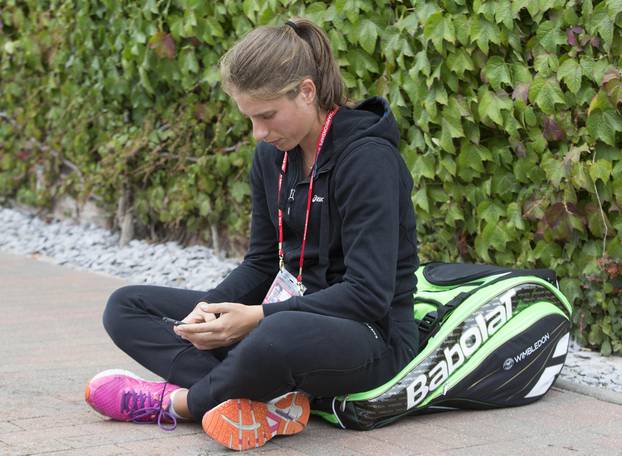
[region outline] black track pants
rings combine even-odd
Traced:
[[[136,285],[123,287],[117,290],[110,296],[103,317],[104,326],[116,345],[145,367],[170,382],[189,389],[188,402],[189,408],[195,419],[200,420],[205,412],[227,399],[238,398],[266,401],[293,390],[302,390],[314,397],[329,397],[371,389],[388,381],[413,358],[417,342],[404,341],[395,335],[388,343],[374,326],[350,320],[297,311],[278,312],[263,319],[257,327],[237,344],[212,350],[198,350],[189,342],[176,335],[170,324],[162,321],[162,316],[183,320],[206,292],[164,287]]]

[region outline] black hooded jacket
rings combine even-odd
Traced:
[[[414,208],[411,199],[413,183],[410,173],[398,151],[399,131],[386,99],[375,97],[366,100],[353,109],[341,107],[335,116],[318,159],[307,237],[302,280],[307,289],[304,296],[295,296],[284,301],[263,305],[266,317],[276,312],[289,310],[310,312],[375,324],[385,338],[391,337],[392,327],[398,327],[403,339],[416,337],[416,328],[413,316],[413,294],[416,288],[415,270],[418,265]],[[207,293],[202,300],[209,302],[236,302],[260,305],[278,271],[278,233],[277,202],[278,180],[284,153],[266,142],[257,144],[250,176],[252,187],[252,213],[250,247],[242,263],[228,275],[222,283]],[[297,276],[306,211],[309,177],[303,174],[302,152],[298,147],[290,151],[287,171],[283,181],[280,203],[284,219],[284,257],[287,270]]]

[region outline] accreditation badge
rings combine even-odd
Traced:
[[[267,294],[262,303],[265,304],[283,301],[294,296],[302,296],[306,290],[306,288],[303,284],[298,282],[296,278],[284,268],[278,272]]]

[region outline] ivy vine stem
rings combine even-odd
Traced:
[[[608,233],[608,229],[607,224],[605,217],[601,199],[597,188],[596,181],[594,181],[593,184],[598,204],[602,221],[604,226],[603,245],[603,250],[602,257],[606,257],[606,241]],[[596,159],[596,149],[593,155],[592,163],[594,164]]]

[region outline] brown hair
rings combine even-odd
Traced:
[[[319,107],[324,110],[330,110],[336,105],[345,105],[345,86],[325,32],[311,21],[296,16],[281,26],[265,26],[254,29],[239,41],[221,58],[220,65],[221,78],[224,90],[229,94],[233,91],[243,92],[257,98],[269,100],[285,95],[292,97],[297,96],[299,83],[306,78],[313,80],[317,90],[317,99]]]

